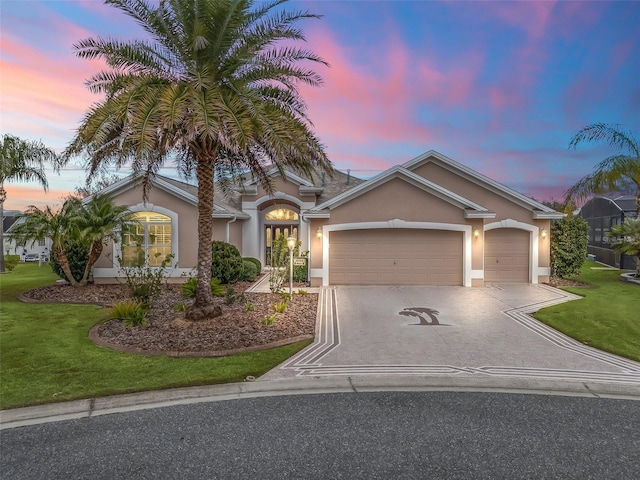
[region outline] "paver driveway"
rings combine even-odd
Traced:
[[[316,340],[312,345],[260,379],[268,380],[304,376],[407,374],[470,376],[516,376],[534,378],[572,379],[640,384],[640,364],[585,346],[536,321],[528,314],[546,306],[568,301],[580,301],[578,297],[545,285],[505,284],[480,288],[403,286],[397,287],[344,286],[323,288],[321,292]]]

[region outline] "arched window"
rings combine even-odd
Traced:
[[[298,221],[299,219],[298,213],[292,210],[285,208],[279,208],[272,210],[265,215],[265,220],[270,222],[273,221]]]
[[[160,266],[172,252],[172,223],[170,217],[156,212],[142,211],[133,214],[134,223],[129,230],[123,232],[121,266]]]

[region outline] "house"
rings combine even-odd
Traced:
[[[4,251],[5,255],[19,255],[21,261],[38,261],[42,259],[48,262],[51,249],[52,241],[48,238],[40,241],[28,242],[24,245],[17,245],[12,236],[12,226],[21,222],[20,217],[23,212],[16,210],[3,210],[2,224],[4,237],[3,240]]]
[[[259,258],[266,265],[273,239],[280,234],[296,236],[309,256],[311,286],[339,284],[399,284],[481,286],[485,283],[506,282],[538,283],[547,281],[550,273],[549,222],[563,215],[435,151],[429,151],[401,165],[395,166],[366,181],[338,171],[332,178],[321,174],[306,179],[290,171],[283,177],[275,169],[270,172],[276,191],[270,196],[256,180],[246,181],[227,196],[215,192],[213,240],[222,240],[237,246],[243,256]],[[124,245],[109,245],[93,269],[94,282],[112,282],[119,274],[118,256],[123,262],[144,250],[153,266],[155,253],[172,253],[178,266],[170,274],[174,279],[190,275],[196,264],[197,236],[196,187],[158,175],[146,203],[142,202],[142,189],[133,178],[124,179],[108,187],[101,193],[110,195],[117,204],[127,205],[140,222],[138,242],[124,240]]]
[[[638,214],[635,195],[622,195],[614,198],[600,197],[594,197],[578,210],[578,214],[587,221],[589,225],[588,254],[597,261],[621,269],[635,269],[636,260],[634,256],[615,253],[611,245],[612,238],[610,233],[611,227],[622,224],[626,218],[636,218]]]

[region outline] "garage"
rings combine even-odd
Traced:
[[[334,231],[330,233],[329,266],[329,283],[344,285],[463,285],[463,232],[453,231],[414,229],[368,229],[366,230],[354,230]]]
[[[502,228],[485,231],[485,252],[484,256],[485,262],[485,282],[496,283],[506,283],[510,282],[519,283],[528,283],[530,279],[529,265],[530,261],[530,232],[525,230],[510,228]]]

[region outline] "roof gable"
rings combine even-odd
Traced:
[[[323,216],[323,211],[330,210],[346,203],[396,178],[400,179],[444,201],[464,210],[466,218],[494,218],[495,214],[484,207],[465,198],[430,181],[408,170],[401,166],[395,166],[373,178],[360,184],[345,192],[309,210],[305,215],[312,217],[315,216]]]
[[[434,150],[430,150],[418,156],[402,165],[406,169],[412,171],[429,162],[432,162],[445,169],[496,194],[518,205],[532,211],[533,219],[550,219],[563,218],[564,214],[556,211],[480,173]]]

